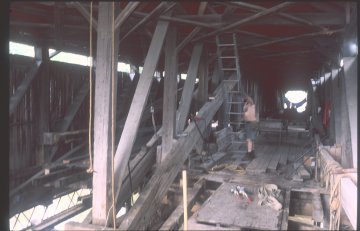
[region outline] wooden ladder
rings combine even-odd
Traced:
[[[226,122],[232,129],[234,134],[231,146],[238,146],[245,143],[245,140],[239,138],[239,132],[242,132],[244,122],[243,117],[243,103],[242,99],[244,94],[241,84],[241,77],[237,44],[236,37],[236,33],[224,33],[216,36],[217,54],[219,67],[222,73],[222,81],[227,82],[237,82],[233,90],[227,92],[226,99]],[[242,153],[247,151],[242,151],[237,148],[235,150],[231,150],[231,152]],[[234,75],[237,77],[234,79],[230,79]]]

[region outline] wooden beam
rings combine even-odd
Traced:
[[[42,62],[42,69],[41,74],[39,78],[42,78],[38,82],[37,88],[34,92],[34,97],[39,102],[35,106],[35,110],[38,112],[37,115],[38,122],[36,128],[37,132],[36,157],[36,164],[41,166],[45,160],[43,141],[43,133],[49,131],[50,122],[49,121],[49,116],[50,112],[49,110],[50,88],[50,81],[48,77],[49,73],[49,55],[48,48],[45,46],[41,47],[35,47],[35,60],[38,62]]]
[[[310,38],[316,36],[326,35],[330,35],[343,32],[345,30],[343,29],[338,29],[336,30],[324,31],[311,33],[299,35],[290,37],[282,38],[270,41],[252,45],[240,47],[239,49],[242,50],[252,48],[256,48],[268,45],[284,42],[287,42],[293,40],[306,38]]]
[[[200,137],[200,134],[193,122],[185,129],[186,137],[180,137],[174,145],[169,154],[164,160],[164,162],[159,166],[139,197],[135,204],[125,216],[123,221],[118,228],[121,230],[146,229],[164,196],[178,174],[182,167],[184,162]],[[200,132],[203,132],[211,121],[215,113],[223,102],[224,96],[227,88],[231,89],[234,87],[234,83],[229,83],[225,85],[222,83],[214,92],[215,99],[210,102],[207,102],[200,110],[198,114],[203,120],[198,125]],[[234,75],[232,79],[236,77]]]
[[[199,43],[195,45],[194,46],[193,50],[189,64],[189,67],[187,72],[187,76],[182,93],[181,99],[177,115],[176,116],[176,130],[177,134],[181,133],[185,127],[187,117],[189,112],[191,100],[192,100],[192,95],[194,88],[196,77],[198,72],[198,68],[203,48],[203,43]]]
[[[91,19],[92,21],[92,25],[95,30],[96,32],[98,28],[98,26],[97,19],[91,18],[90,12],[84,7],[82,3],[78,2],[69,2],[65,4],[68,6],[71,5],[75,7],[85,19],[86,19],[89,23]]]
[[[115,33],[112,28],[113,8],[113,4],[109,2],[99,2],[98,26],[97,55],[96,75],[95,94],[94,123],[94,163],[93,186],[93,203],[92,218],[93,224],[101,225],[105,225],[106,221],[106,218],[111,206],[111,160],[112,156],[111,151],[112,144],[111,137],[111,107],[112,101],[111,97],[112,87],[112,81],[111,76],[113,71],[117,72],[117,65],[112,65],[112,61],[114,58],[114,63],[117,63],[117,55],[112,53],[112,33]]]
[[[228,31],[246,23],[248,23],[254,20],[267,15],[271,14],[280,10],[294,3],[290,2],[284,2],[273,7],[262,11],[258,13],[244,19],[231,24],[227,26],[221,28],[217,30],[211,32],[207,34],[201,36],[193,40],[193,42],[196,42],[204,39],[210,37],[208,36],[213,36],[219,34],[223,32]]]
[[[188,36],[182,40],[182,41],[176,48],[176,53],[179,53],[180,50],[189,43],[194,36],[201,30],[201,27],[195,27]],[[208,2],[200,2],[199,8],[198,11],[198,15],[203,15],[205,11],[208,4]]]
[[[174,230],[176,225],[181,223],[183,219],[184,209],[183,205],[179,204],[176,209],[172,212],[168,219],[163,223],[160,229],[161,230]],[[188,205],[188,214],[195,203],[196,198],[198,197],[204,187],[205,183],[205,179],[200,179],[195,183],[193,187],[189,190],[187,203]]]
[[[162,146],[160,162],[162,161],[171,149],[175,135],[175,123],[177,100],[177,94],[173,93],[177,91],[177,54],[175,49],[176,47],[176,28],[170,28],[166,39],[165,54],[165,72],[163,106],[163,125]]]
[[[197,26],[208,28],[216,28],[222,25],[222,23],[215,23],[209,24],[211,23],[205,23],[193,20],[186,19],[177,17],[172,17],[164,15],[163,15],[158,18],[161,20],[172,22],[181,23]],[[134,12],[134,15],[137,16],[144,17],[148,15],[147,13]]]
[[[342,178],[341,181],[341,194],[341,205],[350,221],[350,222],[353,227],[353,229],[357,229],[357,205],[358,207],[357,200],[357,185],[354,184],[351,179],[347,178]]]
[[[116,151],[114,165],[115,163],[115,179],[122,179],[134,144],[138,128],[139,128],[141,118],[150,90],[154,72],[158,62],[169,24],[169,22],[159,21],[156,27],[145,62],[135,93],[129,111],[119,143]],[[115,186],[116,192],[116,199],[118,196],[122,182],[118,182]]]
[[[141,2],[129,2],[126,6],[117,17],[115,20],[115,29],[118,29],[126,20],[132,13],[140,3]]]
[[[33,79],[36,77],[39,71],[39,68],[42,62],[43,61],[37,61],[33,63],[29,69],[25,74],[24,78],[21,83],[17,88],[14,94],[10,98],[9,112],[9,116],[11,116],[15,111],[17,107],[21,101],[27,90],[31,84]]]
[[[201,60],[200,62],[199,77],[199,83],[198,87],[199,91],[197,96],[198,102],[199,102],[201,106],[207,101],[208,95],[208,82],[209,84],[208,77],[208,71],[207,56],[204,55]]]
[[[164,7],[164,6],[168,5],[168,2],[161,2],[160,4],[147,15],[139,22],[133,27],[121,38],[120,42],[124,40],[127,37],[134,31],[142,25],[149,22],[152,18],[156,17],[157,13],[158,15]],[[169,10],[174,7],[177,3],[171,3],[163,12],[163,13]]]
[[[298,23],[304,24],[313,27],[315,27],[321,30],[322,31],[327,31],[328,29],[324,27],[317,25],[312,22],[308,20],[293,16],[286,13],[279,12],[278,15],[282,17]],[[252,4],[244,2],[230,2],[233,4],[251,9],[258,11],[262,11],[267,9],[266,8]]]

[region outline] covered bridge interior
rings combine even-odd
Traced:
[[[33,57],[10,54],[9,117],[10,159],[10,229],[51,230],[62,225],[59,229],[96,230],[117,228],[122,230],[155,229],[225,230],[357,229],[357,154],[357,3],[352,1],[147,1],[92,2],[11,1],[10,6],[10,41],[34,46]],[[255,158],[244,160],[247,149],[244,133],[243,99],[246,95],[254,100],[258,117],[258,133],[254,142]],[[65,51],[89,57],[85,66],[56,61]],[[291,90],[305,91],[308,95],[300,102],[290,102],[284,93]],[[118,62],[131,65],[128,71],[118,70]],[[303,112],[295,112],[302,106]]]

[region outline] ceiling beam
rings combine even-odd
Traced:
[[[189,35],[185,38],[183,40],[176,48],[176,53],[178,53],[184,46],[188,44],[191,40],[201,29],[201,27],[195,27]],[[208,6],[208,2],[201,2],[199,6],[198,13],[198,15],[203,15],[205,11],[207,6]]]
[[[305,38],[310,38],[315,36],[326,35],[330,35],[343,32],[345,30],[343,29],[336,29],[338,30],[323,31],[305,34],[289,37],[282,38],[270,41],[252,45],[241,47],[238,49],[242,50],[252,48],[256,48],[268,45],[294,40]]]
[[[322,31],[327,31],[328,29],[324,27],[317,25],[310,21],[297,17],[281,12],[276,13],[280,16],[289,20],[304,24],[313,27],[315,27],[321,30]],[[251,9],[258,11],[264,11],[266,8],[248,3],[244,2],[230,2],[233,4]]]
[[[77,2],[69,2],[65,4],[68,6],[70,5],[75,7],[86,20],[90,23],[90,17],[92,21],[92,25],[93,27],[97,32],[97,26],[98,24],[96,19],[92,18],[89,11],[81,4],[83,3]]]
[[[212,28],[213,29],[223,25],[223,23],[211,23],[213,24],[208,23],[204,23],[193,20],[191,20],[175,17],[164,16],[160,16],[159,19],[166,21],[181,23],[197,26],[208,28]],[[142,17],[144,17],[148,15],[147,13],[134,12],[134,15]]]
[[[166,5],[168,5],[168,2],[161,2],[160,4],[155,7],[157,8],[155,8],[139,22],[133,27],[121,38],[120,42],[124,40],[127,37],[134,31],[142,25],[149,22],[149,20],[150,20],[157,16]],[[177,3],[176,2],[171,4],[162,12],[163,13],[173,8]]]
[[[140,3],[141,2],[129,2],[126,6],[117,17],[115,20],[115,30],[119,28],[133,12]]]
[[[28,22],[10,21],[10,26],[23,27],[28,27],[41,28],[50,29],[54,28],[54,25],[52,24],[46,23]],[[85,26],[77,25],[63,25],[64,28],[69,29],[84,30],[88,30],[89,28],[90,27],[83,25]]]
[[[290,6],[288,5],[294,4],[291,2],[285,2],[271,8],[264,10],[258,13],[244,19],[231,24],[209,33],[199,37],[193,40],[193,42],[196,42],[209,37],[210,36],[216,35],[229,30],[234,29],[234,28],[254,20],[267,15],[271,14],[284,8]]]

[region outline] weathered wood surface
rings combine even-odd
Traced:
[[[248,228],[262,229],[279,230],[279,224],[282,211],[277,211],[269,207],[257,205],[258,201],[257,192],[258,187],[246,187],[246,191],[252,193],[249,193],[253,200],[250,204],[247,205],[246,201],[241,199],[242,198],[231,193],[231,188],[235,188],[237,184],[233,183],[225,183],[220,186],[210,198],[203,204],[202,208],[198,211],[196,219],[198,222],[209,223],[214,225],[229,226]],[[279,202],[283,204],[283,201]]]
[[[166,74],[164,82],[163,113],[163,132],[162,139],[161,162],[171,149],[175,135],[175,131],[176,127],[175,123],[176,113],[177,99],[177,94],[173,93],[177,91],[177,54],[175,53],[176,43],[176,32],[174,28],[169,28],[168,34],[166,39],[165,54],[165,74]]]
[[[133,98],[132,102],[119,143],[116,150],[114,163],[115,175],[115,179],[122,179],[124,175],[126,168],[136,137],[137,132],[143,112],[153,79],[153,75],[159,59],[161,50],[169,24],[168,22],[160,21],[157,24],[145,61],[144,68],[141,74],[135,93],[136,97]],[[118,197],[122,182],[120,181],[115,181],[116,199]]]
[[[112,72],[116,73],[116,65],[112,64],[117,62],[117,57],[119,57],[112,52],[112,49],[116,50],[117,45],[113,44],[112,35],[117,33],[112,30],[112,17],[115,13],[112,7],[112,3],[106,2],[99,3],[98,26],[97,53],[96,75],[95,94],[94,121],[94,163],[93,186],[93,203],[92,218],[93,224],[100,225],[105,225],[107,219],[107,215],[111,207],[111,182],[112,144],[112,131],[111,127],[112,123],[112,93],[113,89]]]
[[[281,224],[281,230],[288,230],[288,218],[289,214],[290,198],[291,192],[290,190],[286,190],[285,195],[283,207],[283,212]]]
[[[269,171],[276,171],[277,169],[278,164],[281,156],[281,151],[283,150],[283,146],[279,146],[281,147],[276,147],[276,149],[275,149],[270,162],[267,168],[268,168]]]
[[[183,220],[184,211],[184,207],[181,203],[171,214],[167,220],[163,223],[160,229],[161,230],[173,230],[176,225],[176,224],[180,224]],[[189,190],[188,195],[187,203],[188,205],[188,210],[190,211],[195,202],[195,200],[201,192],[202,189],[204,188],[205,182],[202,178],[199,181],[195,183],[193,187]]]
[[[132,229],[145,229],[151,222],[152,216],[158,207],[166,192],[178,173],[181,169],[184,162],[196,143],[200,139],[200,135],[194,123],[191,123],[184,132],[189,135],[185,137],[180,137],[174,145],[170,153],[156,171],[148,183],[137,201],[130,211],[126,214],[124,219],[119,228],[123,230]],[[213,101],[206,103],[199,111],[198,115],[203,118],[203,122],[198,124],[200,131],[203,132],[212,119],[215,113],[223,102],[223,98],[225,91],[225,87],[232,89],[234,85],[232,83],[225,86],[221,84],[214,93],[215,97]]]
[[[357,207],[358,205],[357,200],[358,202],[357,195],[357,185],[354,184],[351,179],[347,178],[343,178],[342,180],[341,178],[341,196],[340,201],[341,199],[341,204],[346,214],[350,221],[350,222],[354,229],[358,228],[357,227]]]
[[[280,166],[281,165],[285,165],[287,164],[288,154],[290,150],[290,147],[287,143],[286,145],[282,151],[281,154],[279,161]]]
[[[203,43],[199,43],[194,46],[189,65],[187,73],[187,77],[185,81],[185,84],[183,89],[181,98],[180,103],[178,108],[178,112],[176,116],[176,129],[177,133],[181,133],[185,127],[187,118],[189,113],[193,90],[194,90],[195,82],[197,76],[200,59],[202,53],[203,47]]]
[[[237,227],[226,227],[226,228],[219,226],[210,225],[198,223],[197,222],[195,216],[196,218],[196,214],[194,214],[188,221],[188,230],[207,230],[205,231],[212,230],[239,230],[239,228]],[[178,230],[183,230],[182,227]]]

